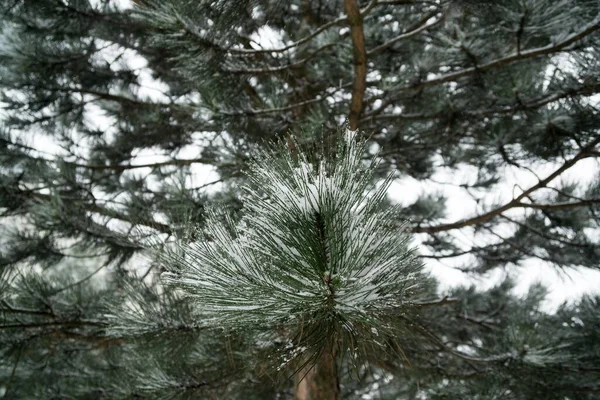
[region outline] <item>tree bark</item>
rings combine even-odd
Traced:
[[[337,366],[335,353],[331,351],[324,351],[318,359],[316,363],[299,372],[297,376],[297,381],[294,400],[338,400],[340,391]],[[309,369],[307,373],[305,369]]]
[[[354,52],[354,62],[355,66],[353,88],[350,110],[349,121],[350,129],[354,130],[358,129],[360,117],[363,109],[363,101],[366,88],[367,62],[367,53],[366,49],[361,11],[356,0],[345,0],[344,4],[346,13],[349,21]]]

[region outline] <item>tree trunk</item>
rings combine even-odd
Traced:
[[[363,101],[366,89],[367,63],[367,53],[365,43],[363,21],[360,8],[358,4],[357,0],[345,0],[345,9],[351,29],[351,35],[354,52],[354,62],[355,66],[354,73],[354,79],[349,118],[348,118],[350,130],[357,130],[359,126],[359,121],[363,107]]]
[[[338,400],[340,391],[335,353],[328,351],[324,351],[315,364],[308,367],[309,369],[307,373],[305,369],[298,373],[294,400]]]

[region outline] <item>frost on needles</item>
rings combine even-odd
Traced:
[[[366,340],[374,344],[381,333],[392,329],[391,319],[411,306],[411,301],[420,295],[419,287],[426,279],[420,273],[422,267],[409,247],[409,237],[401,221],[398,207],[382,207],[391,178],[373,186],[372,174],[377,165],[376,157],[365,163],[365,141],[359,140],[356,132],[346,131],[332,158],[322,148],[315,153],[281,147],[260,152],[254,159],[247,173],[249,184],[245,188],[244,215],[237,224],[213,211],[209,213],[204,237],[209,239],[183,245],[165,254],[162,259],[169,271],[163,278],[172,290],[176,288],[193,298],[199,321],[207,326],[234,329],[271,329],[285,327],[296,333],[294,340],[297,349],[314,349],[325,340],[334,340],[337,346],[347,338],[351,338],[350,351],[356,351],[357,341]]]

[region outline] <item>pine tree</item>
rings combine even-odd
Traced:
[[[441,0],[225,1],[3,0],[0,14],[0,398],[192,398],[595,399],[600,391],[600,333],[599,297],[588,296],[545,313],[546,289],[534,285],[523,299],[512,294],[515,283],[510,278],[487,290],[461,287],[443,291],[424,268],[442,259],[475,278],[503,269],[529,268],[534,261],[562,270],[599,268],[600,180],[597,169],[578,182],[564,178],[577,166],[590,165],[600,154],[598,95],[600,91],[600,6],[596,0]],[[393,180],[410,177],[430,189],[441,170],[456,173],[472,168],[476,178],[455,184],[475,199],[477,206],[465,219],[451,216],[446,193],[429,190],[405,208],[390,204],[386,189]],[[520,184],[499,203],[488,199],[515,170],[536,177],[531,185]],[[357,138],[338,133],[344,120]],[[212,182],[201,178],[209,168],[219,177]]]

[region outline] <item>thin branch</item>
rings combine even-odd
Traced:
[[[4,313],[32,315],[48,317],[54,317],[54,314],[50,313],[51,312],[37,310],[18,308],[12,306],[4,300],[0,303],[6,308],[0,309],[0,313]]]
[[[217,114],[228,116],[247,116],[260,115],[272,113],[276,113],[288,111],[311,104],[320,102],[325,100],[328,96],[320,96],[320,95],[315,98],[304,101],[286,106],[274,108],[264,109],[250,109],[239,111],[225,111],[219,110]]]
[[[576,202],[569,202],[549,204],[527,203],[519,203],[515,205],[515,207],[526,208],[538,209],[549,210],[561,210],[581,207],[584,206],[590,206],[600,204],[600,199],[586,199]]]
[[[504,237],[496,232],[490,228],[484,225],[483,229],[487,231],[491,234],[496,237],[502,241],[498,244],[508,244],[512,248],[516,250],[525,256],[539,259],[552,264],[557,264],[556,260],[554,260],[544,255],[536,254],[535,248],[530,249],[525,249],[523,245],[512,240]]]
[[[438,6],[439,4],[438,2],[432,1],[428,1],[422,0],[424,1],[406,0],[379,0],[378,2],[377,0],[377,5],[389,6],[400,5],[421,4],[425,4],[434,6]]]
[[[188,189],[192,191],[199,190],[200,190],[213,185],[224,182],[223,179],[218,179],[213,181]]]
[[[298,61],[288,64],[277,66],[272,66],[260,68],[248,68],[230,69],[226,69],[222,72],[236,74],[261,75],[272,74],[282,72],[287,70],[292,69],[298,68],[305,64],[312,59],[319,53],[322,51],[335,46],[340,43],[329,43],[320,47],[308,55],[304,58]]]
[[[11,385],[16,375],[16,372],[26,345],[25,343],[24,343],[20,345],[15,363],[13,366],[11,373],[7,382],[5,385],[4,390],[3,398],[7,398],[8,395],[10,391]]]
[[[102,215],[111,218],[116,219],[133,224],[143,225],[154,229],[163,233],[173,233],[173,230],[168,225],[153,221],[146,220],[127,215],[122,214],[117,211],[94,204],[86,203],[79,204],[88,211]],[[31,196],[38,199],[46,201],[51,201],[53,196],[39,193],[30,193]]]
[[[93,170],[102,171],[106,170],[123,172],[121,171],[145,168],[151,168],[153,169],[168,166],[187,166],[198,163],[219,166],[227,166],[227,164],[223,164],[215,165],[202,158],[188,159],[174,159],[162,162],[142,164],[119,164],[113,165],[91,164],[83,164],[75,162],[27,156],[32,160],[48,163],[60,163],[77,168],[83,168]],[[40,152],[40,150],[6,141],[0,138],[0,141],[4,141],[10,145],[23,148],[31,151]]]
[[[78,281],[74,282],[52,292],[54,293],[51,294],[55,295],[64,291],[70,289],[79,285],[91,279],[103,269],[107,267],[108,265],[109,264],[105,263],[98,268],[89,274]]]
[[[570,246],[581,248],[587,248],[594,247],[594,245],[590,243],[577,243],[562,239],[563,238],[553,236],[546,233],[525,223],[516,220],[511,218],[504,215],[501,215],[502,218],[523,228],[541,237],[550,241],[554,241],[565,245]]]
[[[149,102],[145,102],[141,100],[130,97],[112,94],[105,92],[91,89],[81,88],[57,87],[44,87],[43,90],[47,90],[53,92],[76,93],[92,95],[102,99],[129,103],[137,105],[147,105],[151,106],[156,105],[167,105],[172,106],[172,103]],[[14,89],[25,89],[29,85],[22,85]],[[41,88],[32,86],[33,89],[39,89]]]
[[[444,298],[421,302],[417,302],[413,303],[413,305],[421,307],[425,307],[442,305],[455,303],[459,301],[459,299],[455,298],[450,298],[446,295]]]
[[[465,111],[466,114],[470,114],[476,116],[486,116],[490,115],[515,112],[516,111],[524,111],[537,109],[546,105],[565,98],[597,94],[600,90],[600,84],[594,84],[592,85],[585,85],[577,89],[568,89],[563,92],[550,95],[544,97],[530,102],[522,102],[518,105],[513,107],[508,106],[495,109],[469,111]]]
[[[456,317],[464,320],[478,325],[484,328],[489,330],[498,329],[498,326],[495,325],[485,320],[481,320],[470,317],[466,315],[458,314],[457,313]]]
[[[440,339],[435,334],[430,331],[423,325],[418,322],[411,319],[405,316],[401,317],[405,319],[411,323],[419,329],[423,333],[435,344],[439,346],[442,350],[447,352],[450,354],[469,362],[485,363],[492,362],[500,362],[515,358],[515,354],[511,353],[506,353],[488,357],[477,357],[469,355],[453,349],[449,347]]]
[[[324,24],[313,32],[305,37],[297,41],[283,47],[272,49],[236,49],[234,48],[227,50],[233,54],[238,54],[251,55],[269,53],[274,53],[283,52],[297,47],[309,41],[323,32],[335,26],[340,25],[346,22],[348,18],[344,16]],[[369,13],[378,2],[377,0],[372,0],[363,10],[359,10],[363,16]]]
[[[102,322],[94,321],[80,320],[82,321],[60,321],[46,322],[30,323],[26,323],[4,324],[0,325],[0,330],[17,329],[32,329],[50,327],[80,327],[85,326],[104,327],[108,324]]]
[[[35,158],[30,156],[30,159],[42,162],[53,163],[59,163],[78,168],[82,168],[101,171],[106,170],[117,171],[121,172],[126,170],[130,170],[144,168],[151,168],[153,169],[168,166],[189,166],[193,164],[205,164],[219,167],[230,166],[227,164],[214,164],[203,158],[183,159],[173,159],[161,162],[141,164],[120,164],[114,165],[92,164],[83,164],[75,162],[62,160],[56,160],[45,158]],[[13,142],[0,138],[0,142],[4,142],[8,145],[31,151],[44,153],[43,151],[32,147]]]
[[[436,259],[452,258],[462,256],[467,254],[471,254],[479,249],[474,247],[468,250],[453,253],[442,255],[429,255],[419,254],[418,256],[419,258]]]
[[[470,218],[457,221],[452,223],[433,226],[415,226],[412,231],[416,233],[432,233],[457,229],[486,222],[512,208],[519,207],[528,206],[527,202],[522,204],[521,200],[525,198],[535,191],[546,186],[550,182],[559,176],[568,169],[575,165],[579,160],[589,157],[589,153],[600,141],[600,136],[585,147],[574,157],[567,161],[552,173],[531,187],[509,202],[500,207],[486,213]]]
[[[122,338],[106,336],[100,336],[78,333],[78,332],[62,330],[56,329],[49,334],[55,339],[67,339],[76,340],[87,343],[95,345],[99,347],[106,347],[110,345],[116,345],[125,343],[126,339]]]
[[[63,162],[67,165],[80,168],[84,168],[94,170],[105,170],[120,171],[144,168],[158,168],[168,166],[188,166],[197,163],[201,163],[208,164],[204,158],[195,158],[193,159],[175,159],[162,162],[142,164],[132,165],[133,164],[123,165],[103,165],[99,164],[95,165],[91,164],[81,164],[73,162]]]
[[[523,34],[524,32],[525,24],[527,17],[527,10],[524,10],[519,22],[519,27],[516,33],[516,50],[517,54],[521,54],[521,46]]]
[[[416,35],[423,31],[433,27],[443,21],[448,11],[447,9],[446,12],[439,17],[438,19],[431,23],[427,23],[431,18],[438,14],[438,11],[436,11],[427,15],[419,21],[414,27],[410,27],[407,32],[405,32],[374,48],[369,50],[366,54],[370,56],[379,52],[389,47],[395,43],[402,40],[407,39]]]
[[[362,118],[361,121],[362,122],[377,120],[417,120],[415,121],[426,120],[439,119],[443,118],[449,114],[446,112],[439,112],[430,114],[424,113],[411,113],[393,114],[369,115]]]
[[[48,155],[54,155],[54,154],[25,145],[21,143],[9,141],[4,138],[0,137],[0,142],[4,143],[8,146],[12,146],[25,150],[31,151]]]
[[[254,55],[256,54],[273,53],[284,52],[291,49],[299,46],[309,41],[331,27],[344,23],[348,19],[345,17],[340,17],[323,25],[307,36],[297,41],[283,47],[272,49],[238,49],[234,48],[227,50],[234,54]]]

